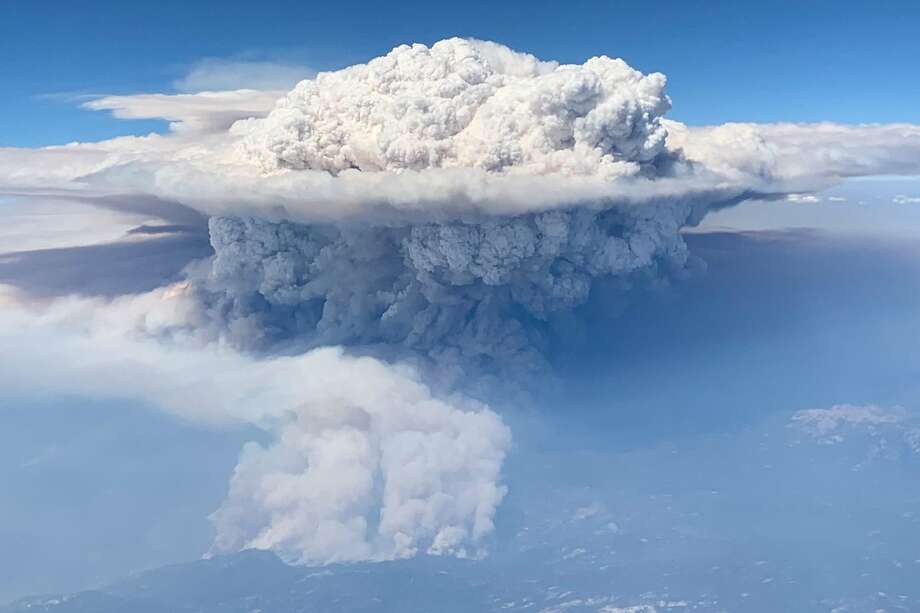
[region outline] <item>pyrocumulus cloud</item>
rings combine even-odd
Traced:
[[[309,563],[400,558],[423,552],[477,557],[483,550],[504,492],[500,473],[511,435],[496,413],[461,396],[433,393],[409,366],[346,354],[341,346],[388,356],[416,356],[443,368],[540,366],[547,321],[586,302],[598,279],[661,279],[687,266],[689,255],[680,231],[713,210],[753,197],[811,198],[814,192],[852,176],[920,173],[920,127],[912,125],[748,124],[693,128],[665,118],[671,106],[663,74],[643,74],[616,58],[594,57],[579,65],[559,65],[490,42],[450,39],[431,45],[403,45],[365,64],[306,77],[288,93],[255,90],[101,97],[86,106],[129,118],[164,118],[171,122],[170,133],[35,149],[0,149],[0,194],[104,206],[185,219],[193,231],[206,216],[213,255],[188,268],[186,283],[110,300],[64,298],[40,307],[28,298],[6,294],[0,319],[0,340],[19,349],[19,359],[1,364],[0,383],[24,394],[43,372],[42,385],[58,391],[135,398],[204,422],[252,423],[268,431],[271,442],[247,446],[231,479],[229,496],[212,517],[217,530],[214,551],[253,547],[274,549],[291,561]],[[836,432],[840,421],[889,419],[874,409],[802,413],[796,422]],[[231,75],[198,72],[182,83],[193,91],[220,81],[240,85],[237,65]]]

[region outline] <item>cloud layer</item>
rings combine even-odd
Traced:
[[[164,119],[170,121],[170,129],[175,132],[215,132],[227,129],[237,121],[267,113],[272,107],[281,92],[269,90],[240,89],[220,91],[206,91],[194,94],[144,94],[101,97],[85,103],[84,107],[91,110],[111,111],[114,116],[121,119]]]

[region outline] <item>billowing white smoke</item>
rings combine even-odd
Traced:
[[[301,355],[256,359],[174,332],[171,341],[155,340],[150,335],[180,330],[194,321],[195,306],[182,286],[112,301],[73,299],[59,301],[46,308],[0,292],[0,344],[18,348],[16,360],[0,360],[0,382],[7,398],[35,392],[129,399],[150,404],[198,422],[261,426],[274,440],[265,448],[253,442],[244,449],[225,502],[212,518],[217,531],[214,551],[254,548],[272,549],[291,561],[315,564],[332,561],[392,559],[422,553],[478,556],[493,529],[493,516],[505,493],[499,474],[511,434],[500,418],[487,407],[456,395],[446,398],[435,397],[410,368],[367,358],[352,358],[335,348],[318,349]]]
[[[293,562],[314,563],[405,558],[420,552],[478,557],[485,539],[493,530],[492,518],[505,492],[497,481],[509,438],[508,430],[493,412],[464,409],[432,398],[425,387],[409,381],[395,381],[380,363],[374,365],[386,379],[383,387],[350,376],[341,386],[364,388],[365,399],[356,403],[350,398],[330,398],[326,404],[299,411],[278,428],[276,442],[266,448],[253,443],[247,446],[231,480],[229,496],[212,518],[217,529],[215,551],[234,551],[245,548],[271,549]]]
[[[617,58],[595,57],[580,66],[544,62],[494,43],[451,38],[432,45],[404,45],[364,65],[318,75],[316,79],[301,82],[268,117],[237,128],[248,133],[242,146],[266,168],[318,169],[336,173],[350,169],[373,171],[461,167],[491,171],[521,171],[530,174],[565,173],[613,177],[635,174],[641,165],[664,153],[666,132],[659,119],[671,106],[664,92],[666,80],[663,74],[644,75]]]

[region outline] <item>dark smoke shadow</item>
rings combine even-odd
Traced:
[[[37,190],[28,192],[6,191],[3,195],[21,198],[37,198],[47,201],[75,202],[106,210],[147,217],[155,217],[168,224],[192,227],[203,231],[207,230],[207,215],[178,202],[167,200],[144,194],[122,194],[99,196],[76,195],[69,192],[60,192],[53,190]]]
[[[133,214],[156,217],[167,223],[179,226],[186,226],[207,232],[207,216],[192,208],[177,202],[162,199],[147,195],[118,195],[84,198],[78,200],[96,207],[109,210]]]
[[[799,230],[783,232],[689,234],[686,238],[692,252],[706,263],[706,269],[682,281],[625,293],[614,283],[598,283],[589,301],[558,327],[550,360],[559,391],[545,395],[538,408],[550,432],[562,431],[583,444],[591,440],[603,448],[617,444],[640,445],[671,437],[733,431],[774,412],[847,403],[911,404],[920,402],[920,354],[915,347],[920,334],[920,240],[846,237]]]
[[[110,297],[125,294],[144,292],[181,279],[183,270],[191,261],[210,256],[212,252],[206,231],[202,232],[198,226],[171,225],[141,226],[128,233],[138,238],[103,244],[16,252],[0,255],[0,283],[10,284],[34,296],[53,297],[71,294]]]

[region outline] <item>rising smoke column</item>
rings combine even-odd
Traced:
[[[303,407],[274,428],[275,441],[266,448],[253,442],[245,448],[231,480],[228,497],[212,517],[217,533],[214,551],[235,551],[247,548],[271,549],[289,561],[308,564],[405,558],[421,553],[479,558],[494,528],[493,517],[506,492],[498,479],[511,436],[498,416],[481,406],[456,398],[449,402],[432,397],[426,387],[407,377],[393,374],[382,364],[373,361],[360,366],[343,385],[364,388],[364,393],[329,398],[321,405]],[[367,377],[380,379],[382,383],[368,381]]]
[[[252,425],[265,431],[267,442],[247,444],[231,479],[228,496],[211,518],[216,529],[214,553],[256,548],[273,550],[288,561],[305,564],[402,558],[421,553],[477,557],[484,552],[494,527],[493,517],[507,490],[501,482],[501,467],[511,442],[510,432],[499,416],[484,405],[457,394],[435,395],[411,367],[345,354],[341,349],[327,347],[296,355],[255,358],[215,343],[202,343],[194,322],[196,306],[182,285],[113,300],[70,298],[41,305],[0,289],[0,344],[18,348],[17,359],[0,361],[0,385],[11,398],[41,390],[59,394],[134,401],[159,407],[194,423],[225,426]]]
[[[445,216],[418,211],[383,219],[369,217],[310,223],[250,216],[212,216],[208,227],[215,254],[209,267],[193,275],[190,291],[223,336],[248,349],[294,351],[329,345],[393,348],[432,359],[437,366],[492,373],[541,366],[544,321],[587,301],[595,278],[662,274],[684,267],[689,256],[679,230],[700,213],[692,199],[661,198],[636,205],[577,200],[551,210]],[[326,173],[346,185],[358,175],[474,171],[480,176],[586,176],[604,181],[670,174],[683,163],[665,147],[667,133],[660,119],[669,106],[663,75],[642,75],[619,60],[597,57],[580,66],[558,66],[492,43],[454,39],[432,45],[400,46],[383,58],[300,83],[267,117],[234,125],[240,155],[268,176],[284,179],[303,173]],[[274,549],[290,560],[308,563],[403,557],[420,552],[477,556],[503,492],[497,477],[507,443],[504,427],[488,413],[461,411],[427,399],[422,405],[382,396],[372,403],[330,407],[328,411],[301,413],[277,429],[273,445],[247,447],[233,477],[227,502],[212,516],[218,532],[216,551],[253,547]]]

